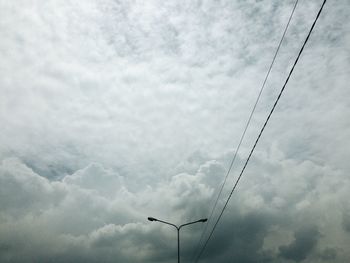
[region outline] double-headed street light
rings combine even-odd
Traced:
[[[201,222],[203,223],[207,221],[207,218],[202,219],[195,221],[183,224],[179,226],[176,225],[168,222],[151,217],[148,217],[148,220],[151,221],[155,221],[170,225],[176,228],[177,229],[177,233],[178,249],[178,263],[180,263],[180,229],[185,226],[192,224]]]

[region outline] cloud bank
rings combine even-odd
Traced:
[[[210,160],[202,164],[194,174],[183,172],[173,176],[168,183],[160,183],[157,187],[145,186],[143,191],[131,192],[118,174],[112,172],[97,164],[92,164],[85,168],[65,177],[62,181],[50,181],[35,173],[18,159],[5,159],[1,165],[1,251],[1,261],[16,262],[26,261],[87,262],[97,262],[102,259],[109,262],[172,262],[176,252],[175,231],[166,226],[148,222],[145,218],[150,215],[178,222],[200,218],[209,214],[209,205],[216,193],[216,185],[211,182],[214,176],[217,180],[224,178],[223,159],[216,161]],[[255,169],[247,174],[223,219],[203,256],[203,262],[224,262],[231,258],[235,258],[241,262],[254,262],[258,261],[275,262],[300,262],[304,260],[322,263],[325,258],[334,262],[342,262],[348,258],[346,245],[350,238],[346,225],[350,208],[348,204],[350,181],[343,181],[343,173],[316,164],[310,161],[299,163],[287,159],[276,161],[270,156],[258,156],[253,159],[256,164]],[[182,231],[183,258],[190,261],[203,226],[198,225]]]

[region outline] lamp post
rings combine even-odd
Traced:
[[[173,226],[174,227],[177,229],[177,234],[178,252],[178,263],[180,263],[180,229],[185,226],[192,224],[193,224],[201,222],[203,223],[207,221],[207,218],[202,219],[195,221],[183,224],[179,226],[176,225],[168,222],[151,217],[148,217],[148,220],[151,221],[161,222],[162,223]]]

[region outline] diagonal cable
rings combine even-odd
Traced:
[[[288,28],[299,0],[296,0],[293,7],[292,11],[290,15],[282,36],[279,43],[272,60],[260,90],[257,98],[254,105],[244,129],[239,142],[237,146],[233,157],[231,161],[223,182],[221,186],[208,220],[210,222],[216,209],[219,200],[227,180],[237,156],[239,150],[249,125],[250,125],[251,120],[254,113],[263,91],[266,83],[279,51],[286,34]],[[199,240],[195,250],[195,255],[198,250],[206,232],[209,224],[206,224],[204,229]]]
[[[208,237],[205,243],[197,257],[195,261],[197,263],[200,257],[204,251],[218,224],[225,210],[232,195],[236,188],[249,161],[264,130],[271,116],[274,111],[279,100],[287,84],[302,53],[306,44],[307,43],[315,25],[320,15],[327,0],[324,0],[316,17],[303,44],[292,67],[284,84],[271,110],[254,144],[244,165],[227,199],[223,208],[220,213],[218,218],[215,223],[213,228]]]

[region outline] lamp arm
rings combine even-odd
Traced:
[[[195,221],[183,224],[179,226],[179,230],[180,229],[185,226],[193,224],[200,222],[202,222],[202,220],[198,220],[196,221]]]
[[[174,224],[161,220],[157,219],[156,221],[169,225],[170,225],[176,228],[177,229],[181,229],[179,227]]]

